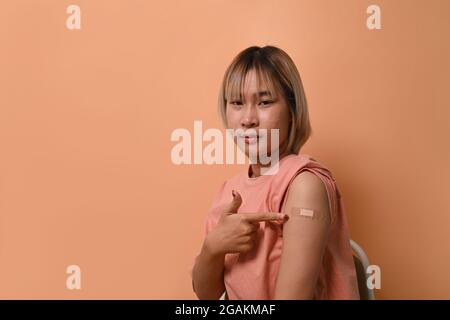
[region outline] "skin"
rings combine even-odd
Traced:
[[[262,221],[270,222],[276,220],[283,221],[283,246],[275,292],[273,299],[312,299],[317,282],[330,226],[330,212],[326,188],[318,176],[308,171],[302,171],[293,180],[288,190],[283,215],[279,216],[275,213],[266,212],[252,213],[237,213],[243,200],[236,190],[230,202],[223,212],[215,228],[211,230],[205,238],[202,248],[193,271],[193,288],[199,299],[218,299],[225,290],[225,286],[223,282],[224,258],[226,253],[246,253],[255,246],[256,233]],[[279,100],[274,101],[266,97],[257,97],[257,91],[255,74],[251,71],[247,75],[244,89],[245,101],[239,103],[231,101],[227,106],[227,120],[229,128],[236,129],[241,128],[246,129],[253,128],[257,130],[263,128],[280,130],[280,159],[286,155],[285,146],[288,136],[288,129],[290,118],[289,110],[283,96],[278,93]],[[314,219],[298,214],[300,208],[307,208],[314,211]],[[252,172],[255,177],[260,176],[261,163],[252,164]],[[273,101],[268,103],[264,101]]]
[[[323,183],[318,176],[308,171],[303,171],[295,177],[289,188],[284,209],[286,216],[283,229],[283,246],[274,299],[312,299],[317,282],[330,226],[330,212],[327,191]],[[228,101],[226,113],[228,127],[234,129],[269,129],[279,129],[280,145],[280,159],[287,155],[285,148],[288,138],[290,118],[289,108],[283,95],[279,92],[277,93],[278,99],[274,100],[267,96],[259,96],[257,90],[256,73],[251,69],[245,78],[244,93],[245,101]],[[313,219],[298,214],[298,208],[308,208],[314,210],[315,215]],[[249,242],[246,248],[250,251],[256,228],[247,228]],[[251,164],[253,177],[259,176],[262,163]],[[236,203],[232,210],[237,211]],[[244,151],[248,157],[248,148]],[[231,227],[227,232],[233,232]],[[268,139],[270,151],[270,138]],[[265,92],[265,87],[260,90]]]
[[[224,209],[216,227],[207,234],[193,270],[193,289],[199,299],[218,299],[225,290],[223,278],[224,266],[224,260],[226,253],[245,253],[252,249],[255,243],[256,236],[256,232],[259,228],[260,221],[281,221],[289,219],[286,215],[278,213],[269,213],[265,212],[255,213],[236,213],[242,203],[242,199],[238,192],[234,192],[233,198],[230,202]]]
[[[280,213],[270,212],[248,213],[236,213],[242,203],[242,199],[238,192],[235,192],[235,195],[223,212],[216,227],[207,235],[209,248],[213,255],[224,255],[227,253],[245,253],[251,250],[255,244],[256,232],[260,226],[259,222],[266,221],[274,221],[288,219],[287,215]]]
[[[330,210],[326,187],[316,175],[308,171],[302,171],[293,181],[289,188],[284,210],[290,219],[283,225],[283,245],[279,271],[277,279],[274,299],[313,299],[314,292],[317,282],[328,237],[330,226]],[[314,218],[302,216],[298,212],[301,207],[314,210]]]
[[[267,148],[264,150],[270,150],[273,148],[279,148],[279,159],[287,155],[286,148],[290,118],[289,108],[282,93],[277,92],[277,99],[273,99],[268,95],[260,95],[257,90],[256,73],[251,69],[247,74],[244,83],[244,101],[237,100],[227,101],[226,112],[227,123],[228,129],[236,130],[241,129],[246,130],[253,129],[257,131],[260,129],[267,129],[267,139],[260,139],[257,152],[262,145],[267,142]],[[250,164],[254,178],[260,175],[260,168],[263,166],[270,166],[270,164],[262,164],[258,158],[258,163]],[[271,146],[271,129],[279,129],[279,146]],[[244,152],[248,158],[250,148],[246,145]],[[266,88],[261,88],[260,92],[266,91]],[[237,138],[234,142],[237,143]]]

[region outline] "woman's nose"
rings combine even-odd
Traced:
[[[250,128],[255,127],[259,125],[259,121],[257,115],[257,114],[253,109],[252,107],[248,107],[243,115],[243,117],[241,121],[241,126],[243,127]]]

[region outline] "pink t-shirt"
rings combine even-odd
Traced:
[[[233,189],[238,191],[243,199],[238,212],[283,212],[288,188],[294,177],[304,170],[310,171],[318,176],[326,186],[330,206],[331,222],[329,238],[322,261],[321,270],[313,299],[359,299],[359,294],[355,268],[349,241],[349,232],[343,202],[335,180],[329,170],[310,156],[305,154],[296,155],[292,154],[282,158],[279,162],[278,172],[273,175],[263,175],[253,178],[249,178],[249,167],[243,172],[224,182],[215,196],[212,207],[206,219],[205,229],[206,235],[217,224],[224,207],[231,201],[232,197],[231,193]],[[271,222],[259,222],[263,231],[259,232],[258,240],[253,248],[245,254],[234,253],[226,254],[224,264],[224,282],[229,300],[243,299],[273,299],[282,251],[283,237],[283,223]]]

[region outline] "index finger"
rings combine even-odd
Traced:
[[[260,212],[256,213],[249,213],[243,214],[245,220],[249,222],[270,221],[283,219],[286,215],[284,213],[274,212]]]

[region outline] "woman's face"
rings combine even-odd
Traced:
[[[252,69],[247,74],[244,85],[244,93],[245,101],[235,100],[227,101],[226,113],[228,128],[234,130],[241,129],[244,135],[243,144],[246,149],[242,150],[248,158],[250,153],[260,152],[264,155],[271,156],[271,150],[276,150],[280,145],[279,152],[280,157],[283,153],[287,142],[290,119],[290,114],[288,106],[284,96],[281,92],[276,92],[277,100],[273,99],[268,95],[263,93],[268,89],[261,86],[259,94],[257,91],[256,72]],[[278,129],[279,139],[278,145],[272,145],[271,133],[271,129]],[[257,138],[250,134],[256,132]],[[261,129],[266,129],[266,136]],[[237,143],[237,137],[233,140]]]

